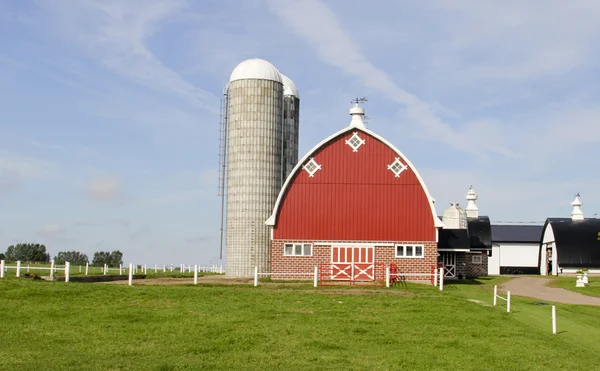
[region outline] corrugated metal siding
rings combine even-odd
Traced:
[[[283,198],[273,236],[278,239],[319,240],[327,241],[334,240],[403,241],[435,241],[435,228],[430,206],[425,193],[412,169],[408,168],[397,177],[387,168],[399,155],[385,144],[363,132],[358,130],[360,138],[366,139],[366,143],[355,152],[344,142],[352,137],[353,132],[348,132],[331,141],[315,152],[314,159],[323,168],[310,177],[305,170],[299,170]],[[407,164],[401,157],[400,162]]]

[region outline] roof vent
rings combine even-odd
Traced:
[[[570,204],[573,206],[573,210],[571,214],[572,221],[573,220],[584,220],[584,217],[582,209],[581,210],[582,203],[579,198],[581,194],[577,193],[575,196],[575,200]]]
[[[479,216],[478,208],[475,202],[478,198],[472,186],[471,186],[469,190],[466,198],[467,200],[467,205],[465,210],[468,218],[478,218]]]

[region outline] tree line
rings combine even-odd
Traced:
[[[33,263],[47,263],[51,260],[50,255],[46,250],[46,246],[42,244],[26,243],[17,243],[19,244],[9,246],[5,253],[0,253],[0,259],[12,262],[19,261]],[[118,250],[112,251],[98,251],[94,253],[91,263],[92,266],[103,266],[106,264],[111,267],[123,265],[123,253]],[[76,251],[60,251],[54,258],[55,264],[63,264],[67,261],[74,265],[84,265],[90,263],[88,256],[82,252]]]

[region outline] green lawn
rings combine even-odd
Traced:
[[[513,313],[507,314],[504,308],[490,306],[492,285],[502,283],[502,278],[485,279],[471,284],[447,284],[444,293],[430,286],[415,284],[391,288],[371,288],[331,287],[314,289],[309,285],[218,286],[214,285],[138,286],[33,281],[22,279],[8,278],[0,281],[0,358],[3,370],[47,369],[150,370],[203,369],[253,370],[341,369],[380,370],[395,369],[420,370],[499,370],[596,369],[600,361],[600,308],[559,305],[559,335],[551,335],[549,306],[536,306],[533,300],[514,298]],[[478,299],[484,303],[473,303],[466,299]]]
[[[551,287],[556,287],[565,289],[569,290],[586,295],[600,297],[600,277],[596,276],[588,276],[589,285],[579,288],[575,287],[577,277],[573,276],[568,277],[562,276],[554,279],[549,285]]]

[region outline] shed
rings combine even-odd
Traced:
[[[539,274],[539,245],[542,233],[542,225],[510,224],[491,225],[492,243],[492,248],[491,255],[488,259],[488,274],[492,275],[505,274]]]

